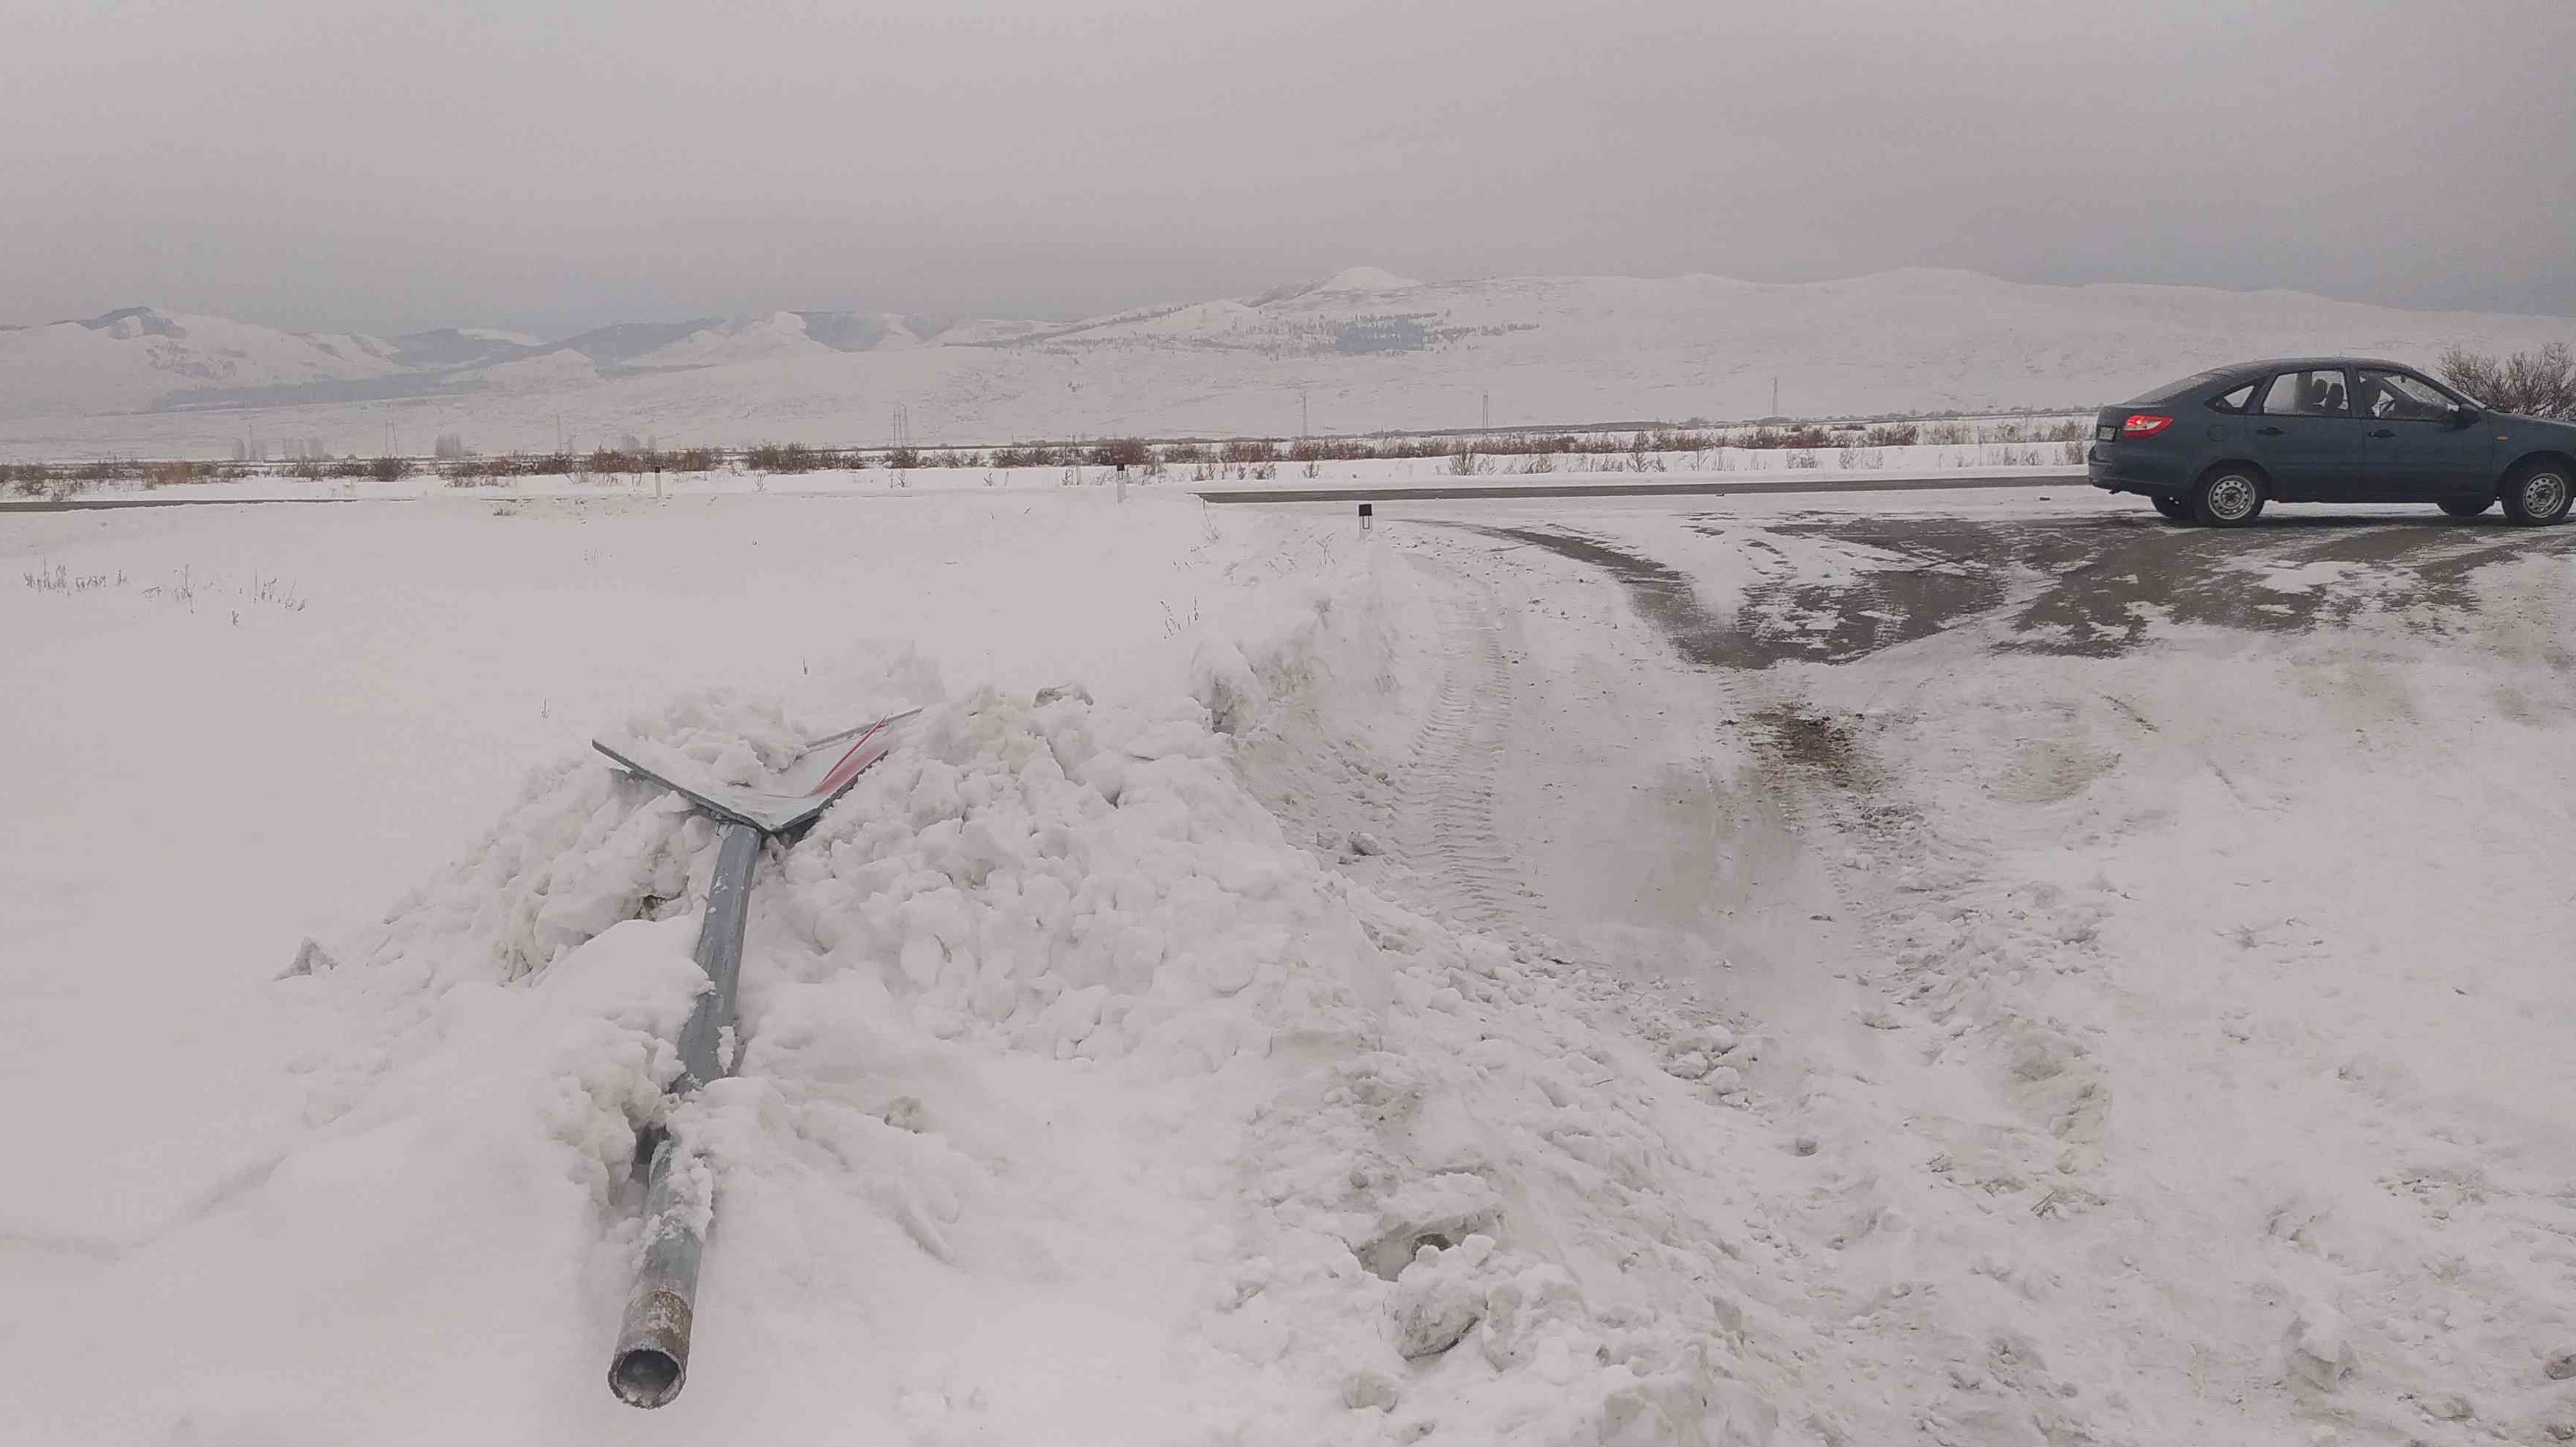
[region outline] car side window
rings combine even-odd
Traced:
[[[2211,399],[2206,405],[2213,410],[2228,413],[2242,413],[2247,411],[2256,390],[2262,383],[2247,384],[2232,391]]]
[[[2362,369],[2358,374],[2357,399],[2361,415],[2375,419],[2438,421],[2448,419],[2452,408],[2451,400],[2422,379],[2392,371]]]
[[[2285,372],[2274,377],[2264,397],[2262,409],[2266,415],[2351,417],[2346,388],[2345,372],[2340,368]]]

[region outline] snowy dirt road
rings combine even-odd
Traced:
[[[1393,849],[1388,871],[1554,953],[1688,994],[1743,1032],[1742,1087],[1719,1098],[1764,1125],[1780,1148],[1734,1161],[1781,1241],[1794,1370],[1814,1391],[1780,1440],[1848,1442],[2546,1442],[2576,1431],[2576,1134],[2568,1124],[2576,993],[2563,968],[2576,919],[2563,851],[2576,800],[2568,754],[2576,536],[2395,514],[2287,519],[2243,533],[2180,529],[2091,500],[2050,510],[1954,498],[1938,506],[1422,511],[1387,535],[1449,586],[1450,663],[1425,774],[1397,796],[1448,801],[1447,846]],[[1576,580],[1617,585],[1615,605],[1576,591]]]

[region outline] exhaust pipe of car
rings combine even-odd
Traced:
[[[609,1373],[610,1388],[619,1399],[642,1409],[663,1406],[678,1396],[686,1380],[696,1291],[706,1234],[712,1219],[712,1172],[705,1160],[672,1130],[657,1130],[651,1138],[645,1209],[643,1259],[619,1329]],[[676,1042],[682,1070],[669,1092],[676,1101],[729,1071],[724,1045],[732,1028],[752,875],[764,833],[749,823],[726,822],[695,954],[708,980]]]

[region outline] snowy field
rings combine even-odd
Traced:
[[[1169,487],[885,490],[830,496],[432,493],[388,506],[191,508],[11,516],[0,530],[0,740],[20,782],[0,865],[0,1079],[18,1102],[0,1211],[0,1441],[184,1443],[1631,1444],[2520,1443],[2576,1438],[2576,989],[2568,978],[2576,536],[2403,511],[2300,514],[2238,533],[2166,528],[2128,502],[2057,492],[1387,505],[1364,537],[1341,504],[1211,509]],[[746,961],[739,1073],[681,1109],[715,1151],[721,1193],[687,1394],[650,1415],[616,1405],[601,1378],[637,1242],[628,1169],[637,1126],[659,1120],[713,834],[585,749],[626,726],[735,770],[845,722],[916,703],[923,720],[804,840],[766,857]]]

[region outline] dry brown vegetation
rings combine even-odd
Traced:
[[[2576,355],[2566,343],[2550,343],[2536,352],[2520,352],[2501,359],[2454,348],[2444,353],[2437,366],[2441,376],[2459,391],[2495,410],[2513,414],[2551,418],[2576,418]]]

